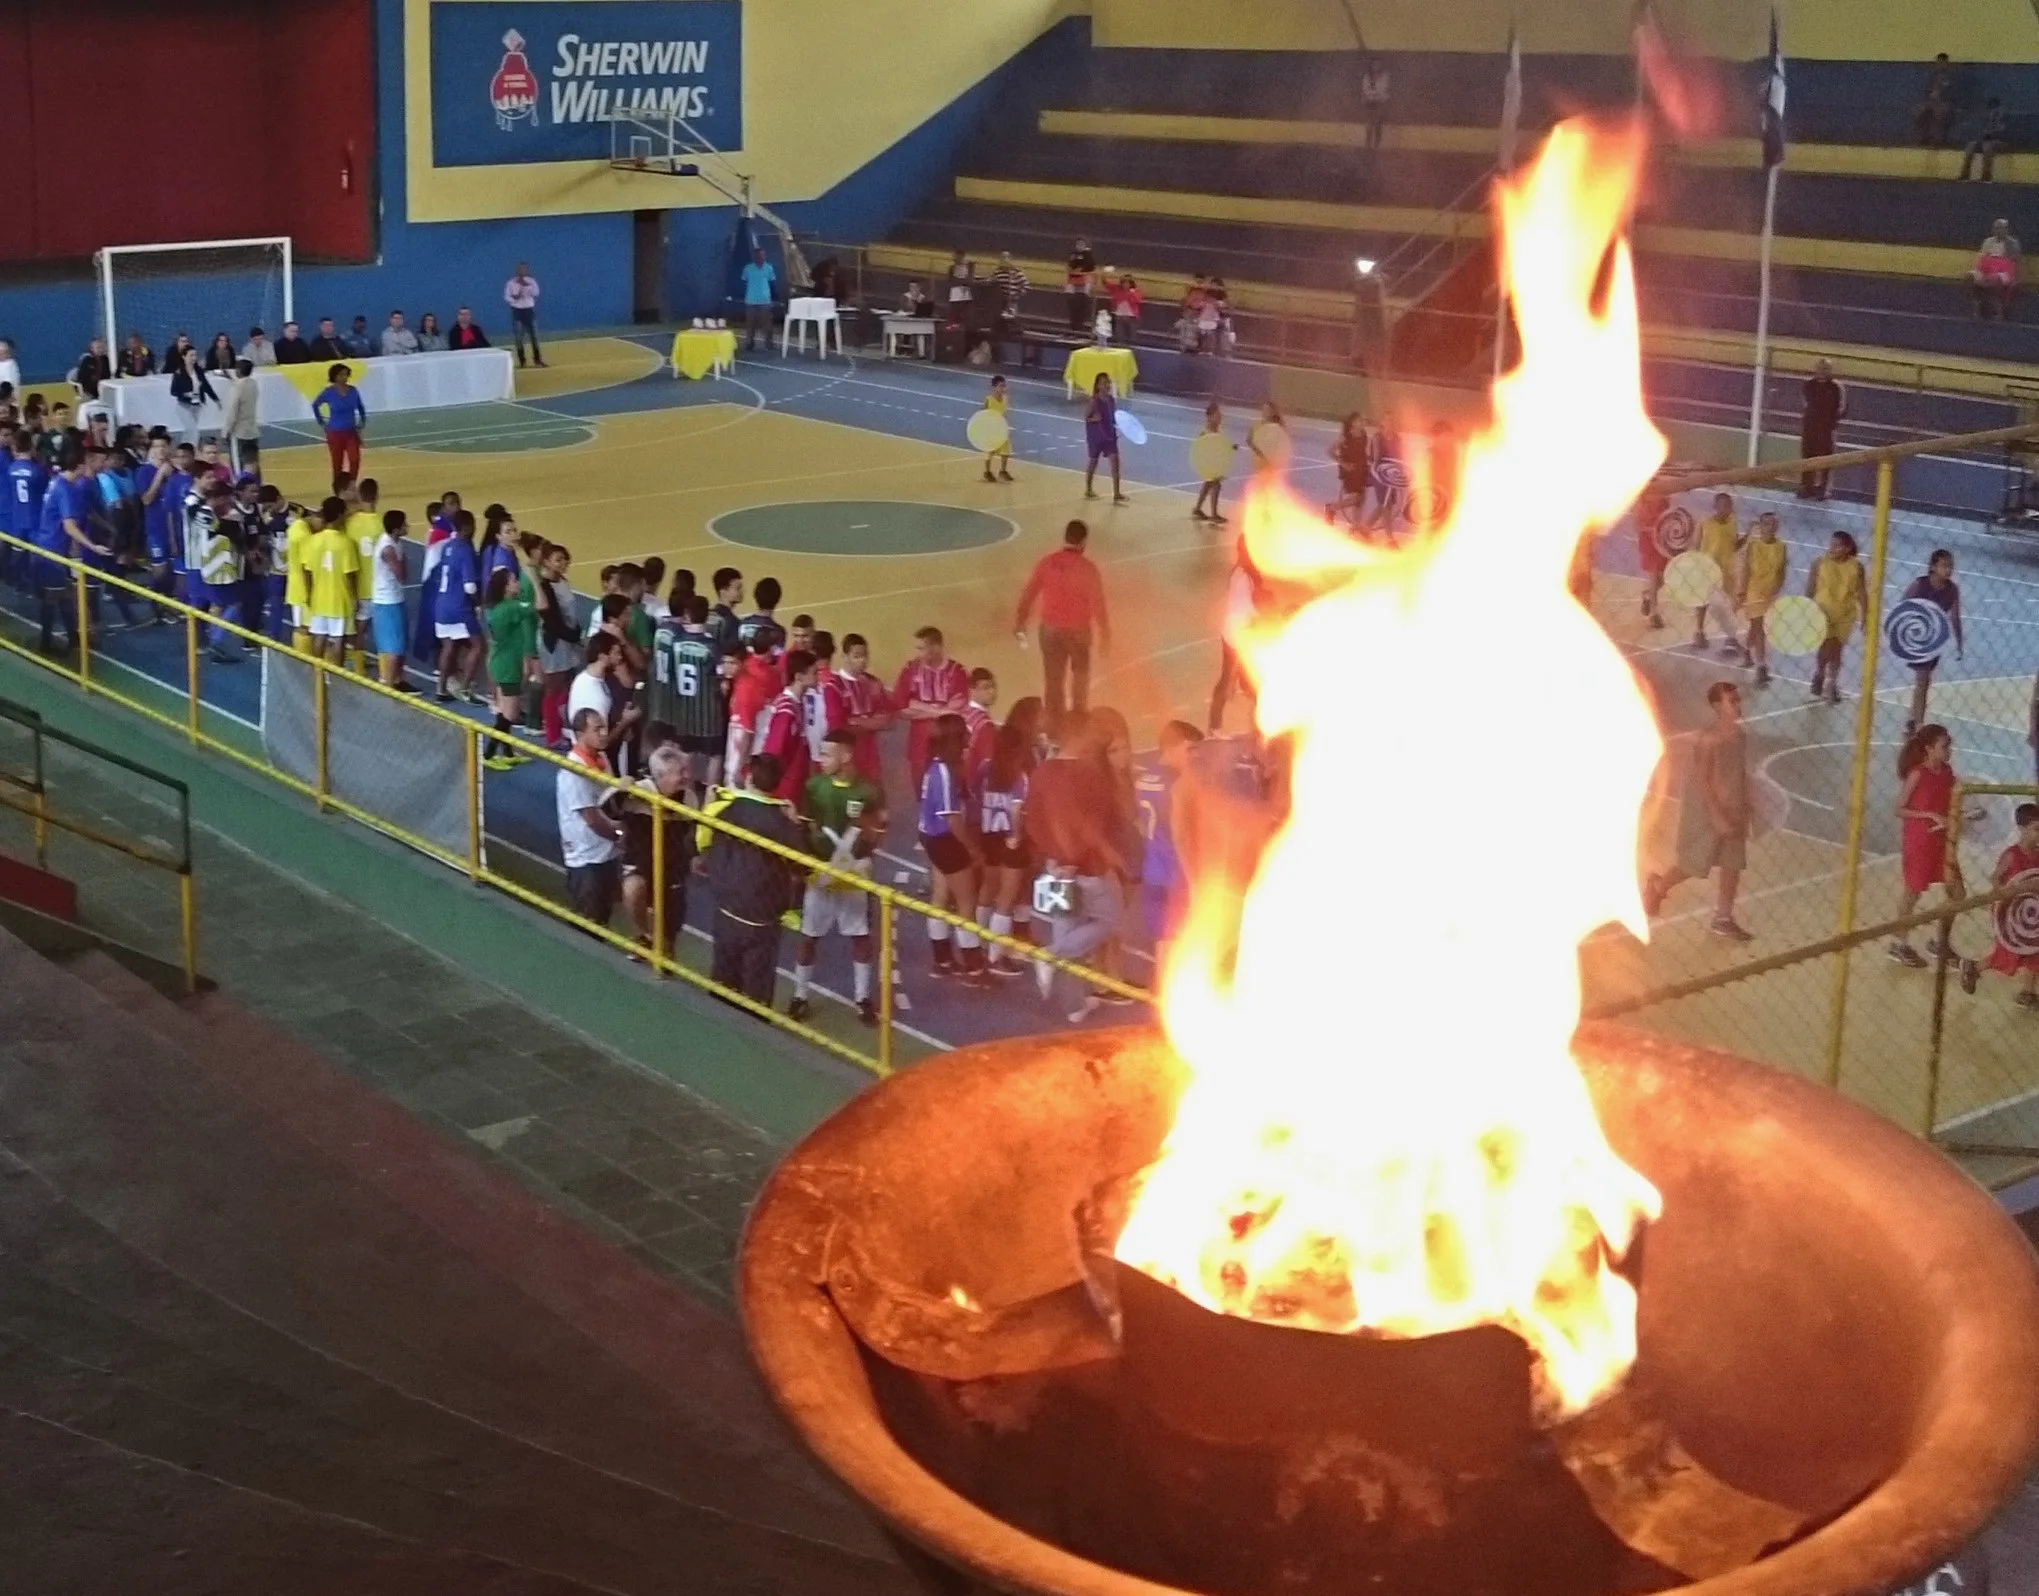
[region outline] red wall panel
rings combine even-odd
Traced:
[[[368,214],[360,176],[341,193],[342,151],[353,149],[356,174],[371,170],[373,157],[372,0],[307,0],[277,7],[250,0],[190,0],[171,9],[145,0],[104,0],[76,10],[0,0],[0,149],[28,151],[26,207],[0,206],[0,259],[81,257],[104,245],[290,233],[304,254],[364,257],[369,247]]]

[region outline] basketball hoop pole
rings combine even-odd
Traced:
[[[610,112],[607,119],[612,125],[611,166],[642,172],[652,170],[654,161],[663,175],[699,179],[740,211],[746,220],[764,222],[780,239],[791,289],[811,288],[812,277],[789,223],[755,199],[754,178],[736,170],[699,130],[679,115],[654,119],[635,109]],[[651,139],[663,140],[664,155],[618,157],[617,142],[623,127],[635,128]]]

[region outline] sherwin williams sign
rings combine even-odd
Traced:
[[[611,115],[621,111],[660,122],[680,116],[719,149],[741,149],[741,0],[605,0],[601,3],[562,3],[558,0],[435,0],[430,9],[433,163],[438,167],[607,159],[611,152]]]

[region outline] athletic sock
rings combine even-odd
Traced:
[[[794,997],[803,1001],[808,997],[809,986],[813,976],[814,965],[795,963]]]
[[[311,640],[311,635],[307,629],[294,629],[292,635],[292,645],[294,650],[300,653],[309,655],[312,651]]]
[[[1014,921],[1010,915],[993,912],[986,917],[990,931],[996,936],[1011,937],[1014,930]],[[994,945],[993,959],[1009,959],[1013,957],[1011,951]]]
[[[928,923],[928,934],[934,963],[938,966],[947,966],[951,961],[950,937],[952,929],[945,921],[930,919]]]
[[[874,966],[868,962],[853,962],[853,992],[855,1000],[860,1003],[868,1001],[872,998],[874,987]]]
[[[963,927],[955,927],[954,932],[957,949],[966,953],[981,949],[980,940],[974,929]]]

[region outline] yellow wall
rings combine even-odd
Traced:
[[[1517,20],[1525,49],[1542,53],[1627,54],[1633,0],[1351,0],[1092,0],[1094,39],[1098,45],[1266,50],[1347,50],[1355,43],[1347,5],[1356,13],[1369,47],[1390,51],[1494,52],[1503,48],[1511,19]],[[2028,63],[2039,59],[2039,19],[2030,0],[1779,0],[1785,52],[1803,59],[1924,61],[1943,49],[1966,61]],[[1664,28],[1684,49],[1731,59],[1754,59],[1766,49],[1769,8],[1762,0],[1656,0],[1655,10]]]
[[[746,149],[728,155],[732,166],[757,180],[756,195],[767,204],[818,197],[984,78],[1063,16],[1088,9],[1080,0],[970,0],[932,5],[925,0],[856,0],[848,8],[832,0],[746,0],[744,11],[743,92]],[[406,161],[409,221],[428,222],[721,205],[725,202],[704,184],[617,171],[598,161],[439,169],[432,165],[429,0],[405,0]]]

